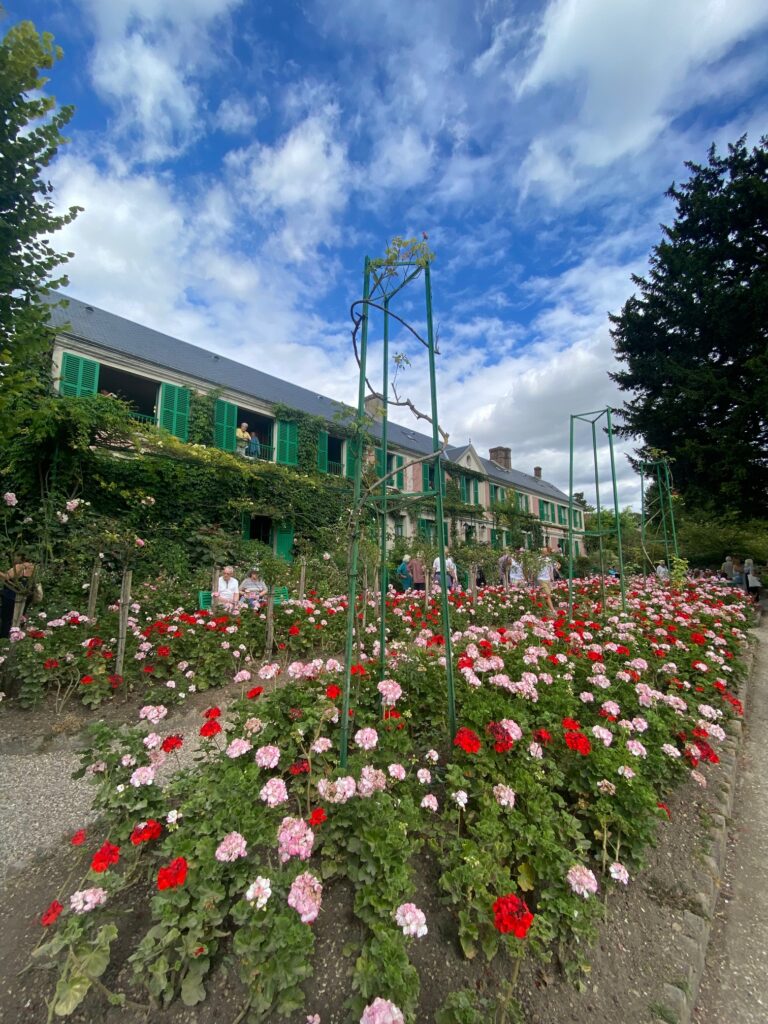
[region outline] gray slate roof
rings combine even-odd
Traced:
[[[178,339],[59,293],[68,303],[66,307],[52,306],[50,323],[62,334],[82,339],[99,347],[195,378],[201,382],[231,389],[264,401],[281,404],[332,421],[342,411],[353,415],[354,411],[345,404]],[[503,470],[490,460],[480,459],[492,481],[513,488],[522,489],[567,503],[567,495],[546,481],[516,470]],[[432,437],[389,421],[388,427],[389,444],[420,455],[432,451]],[[448,459],[455,462],[469,446],[450,446],[447,450]],[[372,434],[380,436],[379,424],[373,424]]]

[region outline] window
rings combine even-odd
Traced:
[[[99,383],[99,363],[65,352],[62,355],[59,391],[61,395],[78,397],[96,394]]]
[[[518,511],[529,513],[530,509],[529,496],[520,492],[515,492],[515,504]]]
[[[461,501],[466,504],[469,503],[470,480],[465,476],[463,475],[459,477],[459,486]]]
[[[430,543],[436,543],[436,524],[433,520],[419,519],[417,525],[419,538],[427,541]]]
[[[479,487],[479,481],[476,477],[473,481],[473,502],[476,506],[480,504]]]
[[[491,506],[501,503],[504,503],[506,499],[505,490],[503,487],[493,484],[489,484],[490,496],[490,502]]]
[[[158,419],[159,425],[180,439],[186,441],[188,436],[190,405],[190,395],[188,389],[163,382],[160,389],[159,414]]]
[[[396,518],[394,525],[394,532],[395,538],[402,538],[404,535],[404,526],[402,518]]]
[[[573,527],[576,529],[581,529],[583,524],[582,523],[582,513],[577,509],[573,509]]]
[[[321,430],[318,434],[317,468],[321,472],[339,476],[343,475],[343,442],[341,438],[330,435],[327,431]]]
[[[277,462],[286,465],[298,465],[298,426],[296,422],[277,420]]]
[[[559,505],[558,504],[557,509],[558,524],[563,526],[567,525],[567,510],[565,506]]]
[[[543,521],[552,523],[556,522],[556,507],[554,503],[547,501],[543,499],[539,499],[539,518]]]

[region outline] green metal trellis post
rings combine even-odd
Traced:
[[[441,578],[441,625],[444,641],[448,706],[448,724],[451,737],[456,733],[456,720],[450,616],[447,586],[443,497],[441,482],[440,446],[437,412],[435,350],[430,268],[415,262],[403,261],[390,264],[391,267],[413,268],[396,287],[382,296],[383,330],[383,397],[380,449],[381,492],[369,499],[380,518],[380,537],[381,549],[380,582],[379,679],[386,675],[387,603],[388,576],[387,557],[387,518],[390,502],[386,486],[398,469],[388,470],[388,375],[390,303],[393,296],[424,270],[427,332],[426,344],[429,366],[433,455],[428,463],[434,467],[434,488],[423,492],[417,497],[434,496],[437,540]],[[370,311],[373,301],[371,288],[372,262],[367,256],[365,261],[359,360],[360,370],[356,427],[354,435],[354,476],[352,530],[348,567],[348,598],[343,692],[339,755],[340,768],[346,766],[348,754],[351,675],[356,615],[358,563],[362,512],[364,503],[362,487],[367,359]],[[402,503],[413,500],[415,495],[409,495]],[[374,293],[379,283],[374,282]]]
[[[640,463],[641,493],[641,542],[644,555],[652,564],[653,559],[648,555],[647,544],[649,540],[658,542],[660,526],[665,555],[665,561],[669,569],[672,557],[679,557],[672,493],[671,474],[667,458],[645,460]],[[656,516],[648,516],[645,482],[647,476],[656,483],[657,490],[659,523],[657,523],[655,533],[649,538],[649,524]]]
[[[597,530],[583,531],[583,536],[597,536],[600,556],[601,601],[604,611],[606,606],[604,573],[605,575],[603,537],[607,535],[615,535],[618,553],[622,611],[626,611],[626,597],[623,554],[613,438],[612,414],[611,409],[607,408],[579,414],[571,414],[570,421],[569,509],[569,618],[573,618],[573,582],[574,502],[573,493],[574,475],[575,425],[577,421],[589,424],[592,441],[596,504]],[[597,437],[597,424],[605,417],[609,449],[614,513],[615,522],[613,528],[606,530],[603,525],[600,492]]]

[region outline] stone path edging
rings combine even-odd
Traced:
[[[743,734],[743,717],[731,720],[726,730],[728,735],[718,750],[720,761],[720,773],[712,790],[716,811],[711,815],[712,823],[706,842],[706,851],[700,862],[700,870],[697,874],[698,890],[695,896],[695,912],[685,911],[683,929],[677,944],[687,950],[687,960],[678,983],[664,983],[658,1002],[668,1013],[670,1017],[659,1017],[654,1024],[691,1024],[705,967],[712,926],[725,866],[728,837],[728,822],[733,810],[738,760]],[[747,655],[747,674],[739,689],[739,696],[746,716],[748,693],[755,661],[755,641]]]

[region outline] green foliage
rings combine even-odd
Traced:
[[[715,517],[685,510],[678,524],[678,538],[681,550],[692,566],[719,569],[727,553],[737,558],[751,557],[761,564],[768,563],[768,520],[750,519],[742,520],[735,515]]]
[[[47,359],[53,337],[47,326],[47,305],[42,298],[66,282],[66,277],[51,277],[72,254],[57,253],[48,240],[50,235],[72,221],[80,208],[72,207],[64,214],[56,214],[51,200],[52,186],[43,176],[65,139],[61,132],[73,115],[73,107],[57,107],[55,99],[42,90],[48,80],[44,75],[63,54],[49,33],[39,34],[32,23],[24,20],[11,28],[0,45],[0,358],[2,386],[0,390],[0,425],[6,432],[24,404],[45,392],[48,379]]]
[[[619,315],[611,316],[615,353],[624,368],[609,376],[632,395],[623,408],[620,435],[642,438],[647,445],[667,451],[675,460],[675,483],[692,508],[735,513],[742,518],[768,515],[768,307],[768,284],[764,240],[768,209],[768,137],[750,151],[744,136],[721,157],[712,145],[705,165],[686,163],[691,178],[666,193],[677,205],[673,226],[663,226],[663,240],[652,249],[648,277],[632,277],[638,292],[627,301]]]
[[[190,414],[189,418],[188,441],[191,444],[212,445],[214,441],[214,426],[216,401],[220,397],[221,391],[217,390],[202,393],[192,389],[189,396]]]

